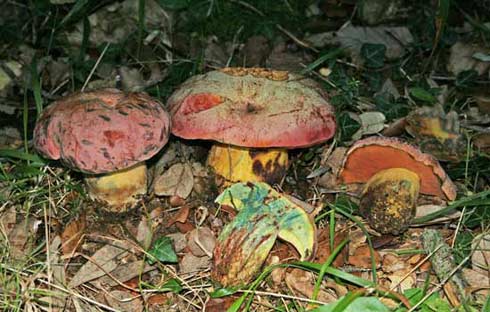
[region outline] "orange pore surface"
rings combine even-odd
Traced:
[[[441,180],[434,174],[432,166],[427,165],[420,161],[415,160],[410,154],[395,148],[387,146],[372,146],[362,147],[355,150],[349,155],[343,169],[340,174],[340,179],[345,183],[365,183],[375,174],[381,170],[393,168],[405,168],[414,172],[420,177],[421,182],[420,193],[438,196],[443,198],[445,197],[441,189]]]
[[[197,94],[191,95],[185,99],[181,109],[183,114],[185,115],[198,112],[209,109],[213,107],[222,103],[222,98],[218,95],[213,94],[209,93],[201,93]]]

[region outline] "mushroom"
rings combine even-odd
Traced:
[[[106,202],[111,206],[120,211],[136,202],[136,195],[145,194],[147,190],[147,169],[144,161],[152,157],[167,143],[170,126],[170,117],[161,104],[144,93],[125,93],[116,89],[103,89],[95,91],[73,94],[54,102],[43,111],[34,128],[34,146],[43,156],[55,160],[59,159],[68,166],[85,174],[89,195],[94,199]]]
[[[382,233],[398,234],[407,229],[415,213],[415,207],[419,192],[423,194],[435,196],[447,200],[454,200],[456,196],[456,187],[435,158],[422,152],[416,147],[396,138],[376,137],[369,137],[355,143],[347,152],[339,172],[339,180],[345,184],[360,183],[366,183],[362,192],[360,204],[360,213],[366,217],[373,228]]]
[[[260,68],[226,68],[192,77],[181,85],[168,100],[168,105],[172,118],[172,134],[187,139],[198,139],[213,140],[219,142],[212,147],[208,159],[208,164],[215,169],[216,173],[229,181],[264,181],[271,184],[279,181],[284,174],[288,162],[287,149],[307,147],[327,141],[334,135],[336,127],[333,110],[328,101],[328,97],[314,81],[285,71],[277,71]]]

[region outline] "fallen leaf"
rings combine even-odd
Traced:
[[[16,217],[16,209],[14,205],[11,205],[11,206],[0,214],[0,230],[8,236],[9,234],[15,226],[17,218]]]
[[[137,228],[136,239],[141,246],[146,250],[150,247],[153,235],[152,226],[152,222],[144,215],[143,214],[140,221],[138,224]]]
[[[426,204],[428,205],[420,205],[416,207],[415,219],[416,218],[418,218],[423,217],[432,213],[434,213],[445,208],[444,206],[431,204]],[[428,223],[437,223],[460,218],[461,212],[457,211],[454,212],[446,215],[432,220]]]
[[[315,276],[311,272],[300,269],[293,268],[290,272],[286,272],[285,281],[287,285],[296,295],[299,293],[301,297],[311,298],[315,287]],[[317,300],[327,303],[333,302],[339,299],[337,296],[328,292],[321,288],[320,289],[317,296]]]
[[[476,236],[472,243],[472,249],[475,250],[471,257],[472,266],[473,270],[474,270],[483,274],[488,274],[490,266],[490,235],[487,234],[482,237]]]
[[[193,230],[187,234],[187,242],[188,240],[187,246],[190,250],[193,255],[200,257],[205,256],[212,257],[212,253],[216,244],[216,238],[211,230],[207,227],[201,227]]]
[[[161,262],[170,263],[177,263],[178,259],[173,246],[171,238],[166,236],[164,236],[157,239],[154,243],[152,249],[148,253],[155,258],[149,258],[149,263],[152,264],[155,262],[155,259]]]
[[[344,27],[343,27],[336,33],[341,45],[350,52],[354,62],[361,63],[361,49],[363,45],[367,43],[372,44],[383,44],[386,48],[385,56],[389,59],[393,59],[400,58],[405,53],[406,49],[405,47],[410,45],[414,40],[412,35],[407,27],[359,27],[348,24]]]
[[[121,261],[128,255],[129,244],[122,242],[113,242],[115,243],[105,245],[95,252],[83,266],[78,271],[68,284],[71,287],[75,287],[100,277],[106,274],[106,272],[111,272],[120,265]]]
[[[179,263],[179,273],[184,274],[198,272],[202,271],[206,269],[209,269],[210,265],[210,258],[207,256],[199,257],[195,256],[191,253],[186,253],[182,259]]]
[[[9,252],[11,256],[15,259],[19,259],[29,254],[32,250],[38,228],[42,221],[32,218],[31,216],[26,219],[21,221],[14,225],[8,236],[9,246]]]
[[[478,45],[474,44],[460,42],[456,42],[450,49],[450,55],[449,60],[447,66],[448,71],[454,73],[452,74],[457,75],[464,71],[471,70],[475,70],[480,76],[488,71],[490,66],[490,62],[484,62],[473,56],[477,53],[484,53],[488,54],[490,50]]]
[[[384,122],[387,120],[383,113],[379,112],[367,112],[359,115],[358,117],[360,120],[361,128],[356,132],[352,136],[352,140],[356,140],[360,139],[364,135],[374,134],[378,133],[383,130],[384,126]]]
[[[80,240],[81,240],[83,233],[86,227],[86,220],[85,215],[82,215],[68,223],[64,229],[61,235],[63,256],[65,259],[71,257],[76,251],[76,250],[81,244]]]
[[[190,211],[190,206],[188,205],[184,205],[186,206],[182,206],[174,216],[168,220],[167,225],[168,226],[170,226],[176,223],[177,222],[181,223],[185,223],[187,221]]]
[[[483,273],[469,268],[462,268],[462,273],[464,278],[468,283],[469,288],[471,288],[476,291],[477,294],[484,296],[490,295],[490,279],[487,272]]]
[[[349,264],[354,266],[358,268],[364,268],[368,269],[372,268],[372,256],[370,251],[369,246],[365,245],[359,247],[355,250],[354,254],[349,256],[348,261]],[[375,249],[374,252],[374,262],[377,268],[379,266],[380,258],[379,254]]]
[[[133,296],[129,291],[117,290],[112,291],[105,294],[105,298],[109,306],[113,308],[121,311],[130,312],[138,312],[143,311],[143,302],[140,296]]]
[[[142,260],[138,260],[132,262],[122,263],[115,269],[111,272],[111,276],[107,275],[102,276],[90,282],[92,283],[90,284],[99,285],[103,288],[108,287],[113,287],[119,285],[128,281],[143,274],[151,271],[156,269],[156,267],[147,264]]]
[[[292,244],[299,253],[302,260],[306,259],[313,255],[315,246],[315,225],[304,210],[271,188],[268,184],[259,182],[255,183],[235,183],[225,190],[216,200],[218,204],[234,207],[239,212],[233,220],[225,226],[218,238],[217,244],[214,250],[214,266],[211,277],[225,286],[246,284],[253,278],[264,262],[277,238],[280,238]]]
[[[153,186],[155,194],[162,196],[174,196],[176,195],[184,199],[188,197],[192,191],[193,187],[194,181],[192,170],[189,164],[185,163],[177,163],[172,166],[166,171],[162,175],[155,177],[155,181]]]
[[[226,296],[228,297],[220,298],[211,298],[206,302],[205,309],[206,312],[221,312],[226,310],[239,298],[235,296]]]

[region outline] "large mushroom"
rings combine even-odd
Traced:
[[[360,202],[360,211],[368,220],[372,227],[382,233],[398,234],[404,231],[409,225],[414,216],[416,202],[419,193],[440,197],[445,200],[454,200],[456,196],[456,187],[435,158],[422,152],[416,147],[396,138],[376,137],[370,137],[357,142],[350,148],[345,157],[339,173],[340,182],[347,184],[358,183],[365,183]]]
[[[208,159],[208,164],[215,169],[216,173],[224,177],[229,181],[263,181],[274,184],[282,177],[287,166],[287,149],[307,147],[327,141],[334,135],[336,127],[333,110],[328,101],[328,96],[313,80],[284,71],[277,71],[260,68],[224,68],[191,78],[181,85],[168,100],[169,110],[172,116],[172,134],[187,139],[203,139],[220,142],[212,147]]]
[[[125,93],[116,89],[104,89],[95,91],[70,95],[53,103],[44,110],[37,122],[34,131],[34,146],[41,154],[51,159],[59,159],[72,169],[85,173],[90,197],[103,201],[119,210],[136,202],[135,196],[147,193],[147,173],[145,161],[153,156],[167,143],[170,126],[170,117],[161,104],[144,93]]]

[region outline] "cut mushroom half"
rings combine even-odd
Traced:
[[[456,196],[456,187],[435,158],[422,152],[414,146],[395,138],[371,137],[356,142],[347,153],[339,173],[339,181],[346,184],[357,183],[365,183],[361,198],[360,211],[366,217],[373,228],[382,233],[399,234],[408,228],[415,214],[415,207],[419,193],[439,197],[445,200],[454,200]]]
[[[95,91],[73,94],[56,101],[44,110],[36,124],[34,132],[34,146],[41,154],[51,159],[59,159],[71,168],[83,172],[86,176],[89,194],[91,198],[108,203],[112,210],[119,212],[137,202],[136,196],[147,193],[147,174],[145,161],[153,156],[167,143],[170,127],[169,115],[160,103],[144,93],[125,93],[116,89],[102,89]]]
[[[307,147],[327,141],[334,135],[336,127],[333,110],[329,103],[327,95],[313,80],[284,71],[277,71],[260,68],[226,68],[190,78],[175,91],[168,101],[169,110],[172,116],[172,134],[187,139],[195,139],[212,140],[221,143],[212,148],[208,161],[209,165],[215,169],[216,173],[231,182],[242,181],[264,181],[270,184],[278,182],[285,173],[287,166],[287,149]]]

